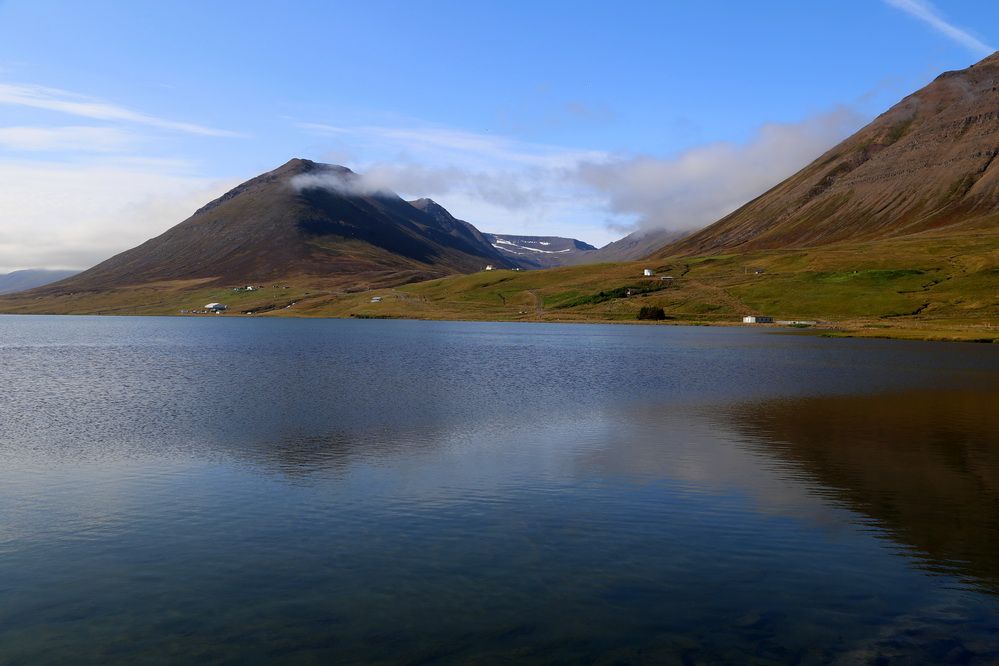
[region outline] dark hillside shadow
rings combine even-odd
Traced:
[[[974,586],[999,594],[999,391],[935,391],[880,395],[827,397],[757,403],[731,409],[723,416],[740,434],[806,473],[828,490],[829,496],[874,520],[889,537],[919,557],[928,571],[955,573]]]

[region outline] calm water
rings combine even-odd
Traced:
[[[625,663],[999,663],[999,350],[991,346],[824,339],[744,329],[299,320],[6,317],[0,327],[0,663],[269,662],[456,663],[506,661]]]

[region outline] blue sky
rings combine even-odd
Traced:
[[[407,197],[430,196],[484,230],[511,233],[562,234],[601,245],[638,226],[687,228],[707,224],[782,179],[942,71],[966,67],[988,54],[999,17],[999,3],[910,0],[866,0],[834,2],[329,2],[64,2],[0,0],[0,270],[37,266],[84,267],[167,229],[231,186],[297,156],[345,164]]]

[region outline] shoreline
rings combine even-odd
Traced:
[[[772,331],[779,334],[812,336],[828,338],[902,340],[933,342],[953,342],[983,344],[999,344],[999,329],[985,328],[996,331],[995,335],[980,335],[979,331],[960,326],[953,328],[935,325],[908,327],[881,326],[864,328],[864,324],[853,325],[848,322],[825,322],[812,326],[793,326],[774,324],[748,324],[740,322],[693,320],[676,320],[658,321],[586,318],[546,319],[518,319],[398,316],[392,315],[349,315],[288,313],[277,311],[259,315],[239,313],[221,314],[196,314],[140,313],[34,313],[0,312],[0,316],[57,317],[161,317],[202,319],[223,318],[256,319],[296,319],[434,321],[481,323],[562,324],[647,326],[658,326],[740,328]]]

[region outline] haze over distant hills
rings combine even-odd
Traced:
[[[720,251],[821,246],[829,243],[876,240],[930,232],[954,233],[995,229],[999,218],[999,167],[994,160],[999,152],[999,52],[968,68],[943,73],[930,84],[900,101],[865,127],[824,154],[801,171],[714,224],[665,249],[662,254],[700,254]]]
[[[14,293],[53,283],[78,273],[80,271],[70,270],[28,269],[11,272],[0,276],[0,294]]]
[[[664,229],[649,229],[636,231],[616,241],[609,243],[587,257],[588,263],[599,262],[617,262],[638,260],[649,256],[668,244],[682,238],[691,232],[685,231],[676,231]]]

